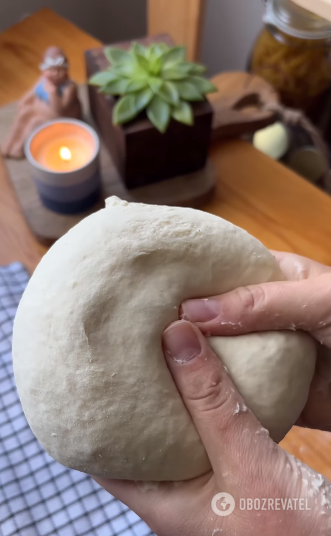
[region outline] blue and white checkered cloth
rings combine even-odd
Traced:
[[[28,280],[28,274],[21,264],[15,263],[5,267],[0,267],[0,536],[149,536],[153,533],[133,512],[102,489],[87,475],[65,468],[48,456],[32,433],[24,416],[17,393],[13,373],[11,350],[12,326],[17,307]]]

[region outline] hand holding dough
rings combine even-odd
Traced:
[[[14,370],[23,408],[33,431],[46,450],[62,464],[91,474],[114,478],[136,480],[185,480],[202,474],[210,468],[209,460],[191,419],[174,384],[163,357],[161,339],[164,329],[178,318],[178,309],[183,300],[221,294],[239,286],[285,279],[273,256],[262,244],[242,230],[215,216],[190,209],[131,204],[110,197],[106,208],[85,219],[55,244],[43,259],[33,275],[20,304],[15,321],[13,343]],[[276,441],[280,440],[295,422],[306,402],[315,364],[315,344],[307,334],[296,332],[267,333],[212,339],[208,341],[224,363],[247,404]]]

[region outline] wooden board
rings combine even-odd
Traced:
[[[218,88],[218,92],[209,94],[208,98],[214,110],[213,127],[213,140],[230,137],[239,137],[244,134],[252,133],[273,123],[276,119],[276,113],[264,110],[263,105],[269,103],[279,103],[279,97],[277,93],[271,85],[258,76],[244,72],[226,72],[213,77],[211,81]]]
[[[199,59],[200,51],[202,29],[203,25],[206,0],[148,0],[148,35],[156,35],[162,33],[169,33],[176,43],[187,47],[187,56],[190,61],[195,61]]]
[[[216,195],[205,209],[229,220],[256,236],[270,248],[296,252],[331,265],[331,199],[323,193],[280,164],[273,161],[244,142],[236,141],[226,142],[222,141],[215,144],[211,152],[211,159],[215,167],[217,178]],[[55,43],[66,48],[66,53],[70,56],[78,81],[85,80],[82,59],[84,50],[101,44],[86,34],[49,10],[42,10],[6,32],[5,42],[10,43],[8,50],[4,46],[3,33],[0,37],[0,72],[7,74],[0,78],[0,105],[17,98],[32,85],[37,73],[32,69],[25,70],[31,55],[38,58],[41,50]],[[21,261],[32,273],[47,248],[41,246],[29,230],[3,164],[0,157],[0,264]],[[302,429],[294,427],[282,443],[283,447],[314,469],[331,479],[331,434],[323,432]],[[15,50],[16,62],[9,61]]]
[[[205,168],[197,172],[135,189],[127,190],[116,169],[107,148],[101,143],[100,162],[103,190],[101,200],[88,211],[73,215],[62,215],[48,209],[42,204],[35,185],[32,179],[30,167],[26,160],[16,160],[6,159],[6,164],[18,198],[27,221],[33,233],[41,243],[49,246],[85,217],[99,209],[104,207],[104,200],[112,194],[129,201],[156,204],[163,204],[199,208],[210,200],[215,188],[215,174],[210,161]],[[0,146],[4,140],[15,115],[16,103],[0,108]],[[94,126],[89,113],[86,86],[79,86],[80,99],[83,105],[85,120]]]
[[[292,0],[297,4],[302,7],[326,19],[331,21],[331,0]]]

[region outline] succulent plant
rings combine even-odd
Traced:
[[[190,102],[204,100],[207,93],[217,91],[214,85],[203,76],[206,69],[202,65],[185,61],[185,47],[170,47],[163,43],[153,44],[147,48],[139,43],[134,43],[129,51],[112,47],[105,48],[105,54],[110,63],[110,67],[106,70],[96,74],[90,78],[89,83],[100,87],[100,92],[119,97],[114,107],[113,114],[113,122],[117,125],[125,123],[132,120],[144,110],[152,124],[163,134],[167,129],[171,118],[188,125],[193,125],[194,121],[193,111]]]

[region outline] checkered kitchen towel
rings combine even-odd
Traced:
[[[13,321],[19,301],[28,281],[28,275],[22,265],[15,263],[6,267],[0,267],[0,536],[143,536],[152,535],[151,531],[133,512],[102,489],[87,475],[65,468],[48,456],[31,432],[23,413],[16,390],[13,374],[11,351],[11,342]]]

